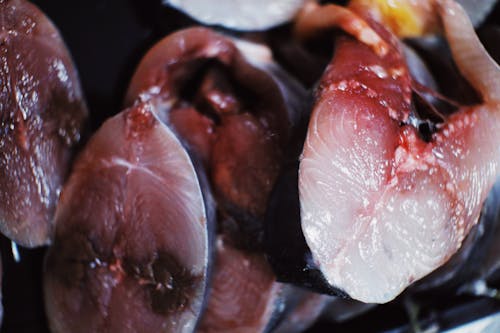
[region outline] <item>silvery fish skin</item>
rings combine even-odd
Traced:
[[[56,214],[56,234],[53,246],[48,251],[45,264],[44,281],[45,302],[50,326],[53,332],[192,332],[198,320],[204,299],[209,259],[207,213],[197,174],[187,153],[173,133],[156,117],[153,104],[143,103],[128,109],[106,121],[91,139],[75,164],[74,169],[62,193]]]
[[[53,216],[61,187],[68,173],[72,150],[80,139],[87,111],[77,74],[69,54],[59,33],[52,23],[37,7],[23,0],[10,0],[0,2],[0,86],[0,231],[15,242],[28,247],[34,247],[50,243],[53,233]]]

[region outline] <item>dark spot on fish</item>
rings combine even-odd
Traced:
[[[190,300],[194,299],[194,294],[203,280],[202,276],[194,275],[175,258],[167,253],[155,254],[151,260],[146,260],[146,263],[124,257],[120,258],[114,255],[108,255],[99,252],[93,241],[82,232],[71,232],[64,241],[54,244],[54,250],[62,255],[48,257],[47,264],[47,270],[54,273],[62,284],[68,288],[85,289],[92,285],[92,276],[96,274],[93,270],[100,269],[99,275],[111,275],[119,283],[126,278],[135,280],[145,291],[146,304],[150,304],[152,311],[161,315],[168,315],[177,312],[181,312],[190,306]]]
[[[190,305],[190,300],[194,298],[193,294],[202,280],[202,276],[195,276],[174,257],[166,253],[162,253],[157,255],[154,259],[146,264],[134,263],[129,262],[125,265],[124,269],[127,274],[137,279],[139,284],[143,285],[147,291],[147,295],[153,311],[162,315],[168,315],[177,312],[181,312]]]
[[[92,241],[82,232],[75,232],[68,235],[64,241],[54,243],[54,248],[55,252],[61,254],[57,256],[48,256],[46,263],[47,270],[55,273],[55,274],[63,285],[69,288],[82,287],[87,279],[87,271],[95,267],[95,264],[101,262],[97,254]]]

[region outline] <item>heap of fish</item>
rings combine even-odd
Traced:
[[[466,12],[454,0],[400,1],[395,7],[378,0],[352,0],[348,7],[304,1],[279,1],[262,16],[256,15],[258,3],[243,9],[240,17],[225,16],[211,1],[201,8],[193,1],[165,1],[203,22],[241,30],[264,30],[295,18],[294,27],[297,40],[325,38],[333,44],[332,27],[344,31],[336,34],[334,54],[311,92],[279,65],[268,45],[237,38],[201,26],[174,32],[155,44],[138,64],[125,97],[124,110],[108,120],[93,134],[71,166],[74,148],[79,143],[88,113],[75,68],[56,28],[36,7],[23,0],[0,1],[0,113],[1,117],[0,148],[0,232],[27,248],[50,244],[46,257],[43,286],[49,326],[55,332],[303,332],[322,314],[338,322],[368,310],[373,304],[390,302],[412,284],[415,292],[449,284],[479,250],[486,265],[465,278],[483,280],[499,267],[494,245],[476,246],[483,234],[475,225],[498,232],[497,192],[487,197],[500,174],[500,69],[483,47]],[[461,77],[474,89],[470,105],[443,96],[437,90],[438,83],[417,53],[402,43],[401,37],[444,34]],[[292,69],[313,63],[312,57],[303,63],[293,63]],[[289,48],[295,56],[301,46]],[[296,74],[310,82],[311,75]]]

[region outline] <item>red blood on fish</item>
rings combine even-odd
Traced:
[[[246,54],[240,51],[235,41],[204,28],[194,28],[183,30],[166,37],[149,51],[139,65],[129,87],[126,104],[130,105],[136,100],[151,100],[158,105],[159,115],[204,162],[221,209],[235,207],[260,219],[263,215],[268,197],[279,171],[284,145],[289,135],[291,124],[283,91],[274,77],[254,64],[260,62],[263,67],[273,65],[269,59],[252,59],[253,48]],[[261,48],[255,46],[260,53]]]
[[[32,247],[48,244],[51,240],[53,233],[53,217],[60,190],[68,172],[72,149],[78,143],[87,112],[77,74],[69,54],[59,33],[52,23],[37,7],[23,0],[0,1],[0,231],[14,241],[24,246]]]
[[[51,329],[56,332],[193,332],[201,310],[207,276],[208,254],[207,216],[198,178],[187,152],[169,129],[158,120],[151,104],[143,103],[121,113],[105,122],[92,138],[75,165],[74,170],[63,190],[56,214],[56,234],[53,246],[49,249],[46,260],[44,282],[46,307]]]
[[[499,174],[500,154],[500,113],[491,101],[479,106],[463,107],[443,123],[427,142],[416,129],[407,122],[411,107],[411,78],[397,41],[381,27],[372,22],[373,28],[390,47],[385,55],[356,40],[345,38],[338,42],[334,58],[321,80],[300,164],[299,182],[302,228],[313,257],[329,284],[342,290],[355,299],[366,302],[383,303],[390,301],[409,285],[445,263],[458,249],[473,225],[477,222],[483,202]],[[480,91],[482,86],[472,81]]]
[[[130,105],[139,101],[148,100],[157,105],[160,117],[175,132],[190,151],[202,159],[217,205],[218,228],[219,236],[212,282],[207,308],[200,330],[207,332],[258,332],[267,330],[278,307],[278,296],[281,286],[276,279],[262,251],[263,220],[269,196],[278,175],[283,159],[283,153],[293,125],[293,114],[302,111],[298,103],[289,103],[305,95],[303,89],[292,81],[273,61],[267,48],[254,44],[237,41],[204,28],[190,28],[171,34],[154,46],[145,56],[139,65],[129,87],[126,103]]]

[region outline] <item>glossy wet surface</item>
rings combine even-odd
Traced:
[[[94,130],[108,117],[120,111],[126,87],[136,65],[145,52],[168,31],[192,24],[190,20],[180,16],[165,18],[168,12],[159,5],[160,1],[146,0],[139,1],[103,0],[80,2],[57,0],[50,1],[36,0],[35,2],[45,11],[59,28],[72,54],[79,71],[84,91],[87,98],[92,119],[92,126]],[[48,332],[43,307],[41,272],[44,249],[32,250],[20,249],[21,263],[13,262],[10,242],[3,238],[0,243],[4,269],[3,287],[4,319],[1,332]],[[399,300],[394,303],[379,307],[360,317],[342,324],[331,324],[323,321],[312,328],[310,332],[331,332],[334,328],[340,331],[363,331],[378,332],[403,325],[408,321],[402,302]],[[474,306],[472,297],[452,298],[448,295],[432,295],[423,302],[425,309],[421,316],[434,316],[457,304],[469,304],[467,311],[453,314],[455,319],[466,320],[483,312],[500,311],[498,303],[491,301],[482,302],[479,306]],[[488,21],[499,22],[500,9],[497,5],[496,13]],[[92,17],[93,24],[89,24],[88,17]]]

